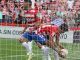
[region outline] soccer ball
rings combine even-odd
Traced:
[[[61,49],[61,55],[66,58],[66,57],[68,54],[68,50],[66,49]]]

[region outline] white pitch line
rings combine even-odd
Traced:
[[[9,55],[11,56],[6,56],[0,57],[0,59],[7,58],[16,57],[25,56],[29,56],[27,55]],[[32,56],[36,56],[41,55],[43,54],[35,54]]]
[[[25,56],[27,55],[12,55],[10,56],[0,57],[0,59],[5,58],[16,57]]]
[[[8,56],[0,57],[0,59],[9,58],[18,57],[22,56],[20,57],[24,56],[28,56],[26,55],[12,55]],[[42,54],[35,54],[34,57],[40,55]],[[80,59],[80,58],[78,58],[73,57],[73,58],[70,59]],[[68,60],[70,57],[67,57]]]

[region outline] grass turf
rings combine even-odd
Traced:
[[[0,60],[27,60],[28,56],[26,55],[26,51],[24,47],[15,39],[8,39],[0,38]],[[67,48],[69,52],[68,56],[66,60],[80,60],[80,44],[78,43],[71,44],[69,43],[61,43],[63,44],[65,48]],[[34,42],[33,43],[33,52],[35,55],[32,60],[42,60],[42,53],[41,49],[40,49],[36,46]],[[51,56],[52,60],[55,60],[52,58],[54,58],[51,50]]]

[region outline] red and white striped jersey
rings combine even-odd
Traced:
[[[25,11],[25,15],[27,20],[27,23],[32,24],[38,21],[41,21],[39,20],[41,19],[36,16],[38,12],[38,10],[34,9],[35,10],[31,10]]]
[[[38,10],[36,9],[31,10],[25,11],[25,15],[27,20],[27,23],[31,25],[33,27],[29,27],[28,30],[30,31],[34,31],[35,29],[34,23],[35,25],[35,23],[41,21],[39,20],[41,19],[36,16],[38,12]]]
[[[21,0],[19,1],[23,3],[24,1],[25,0]]]
[[[38,34],[42,33],[47,32],[52,36],[54,36],[52,35],[58,32],[58,27],[54,25],[42,25],[37,31]]]
[[[9,6],[10,4],[10,11],[14,12],[14,3],[10,3]]]

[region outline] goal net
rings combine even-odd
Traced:
[[[7,2],[6,0],[2,0],[0,1],[0,60],[28,60],[29,56],[27,55],[26,49],[24,48],[21,43],[19,43],[18,39],[20,37],[21,34],[20,34],[22,30],[24,29],[25,26],[26,26],[26,23],[29,23],[32,24],[34,22],[34,19],[35,17],[34,17],[34,11],[31,9],[31,1],[30,0],[28,0],[29,2],[24,2],[24,0],[18,1],[18,0],[8,0]],[[39,17],[40,19],[43,19],[43,21],[42,21],[43,23],[51,22],[49,20],[46,20],[46,19],[52,19],[52,20],[56,18],[56,14],[59,16],[64,19],[65,23],[67,24],[69,29],[68,29],[69,31],[68,31],[60,35],[60,41],[64,47],[67,49],[67,48],[69,53],[68,54],[67,58],[65,60],[80,60],[80,17],[78,13],[80,13],[80,11],[78,13],[73,13],[73,12],[77,11],[78,8],[75,7],[76,6],[76,4],[73,6],[74,7],[74,10],[72,9],[70,10],[69,8],[68,11],[66,9],[67,7],[65,6],[65,2],[62,1],[62,2],[60,2],[61,0],[60,1],[56,1],[56,0],[44,1],[44,0],[42,0],[42,2],[40,0],[36,0],[37,1],[37,3],[36,2],[37,5],[36,7],[38,6],[39,7],[39,9],[42,9],[43,12],[42,13],[43,15],[41,15],[41,10],[38,10],[38,14],[37,17]],[[33,57],[32,57],[32,60],[42,60],[43,58],[42,58],[43,57],[43,54],[41,49],[37,47],[34,41],[32,42],[32,51],[33,51]],[[54,55],[53,55],[53,51],[50,49],[50,53],[49,53],[51,57],[51,60],[54,60]],[[64,13],[61,13],[63,11],[63,12],[68,12],[68,15],[64,15]],[[78,16],[74,18],[74,17],[72,17],[73,16],[73,14],[76,15],[77,14]],[[39,2],[43,3],[40,6],[38,5]],[[45,13],[46,10],[49,12]],[[30,23],[30,21],[33,21],[33,22]],[[78,3],[77,1],[75,3]],[[65,8],[65,10],[63,8]],[[58,12],[57,10],[59,10]],[[65,13],[65,14],[67,14],[67,13]],[[57,14],[56,11],[57,11]],[[44,3],[44,2],[46,2]],[[56,3],[58,3],[56,4]],[[58,5],[58,4],[60,4]],[[61,4],[63,4],[61,5]],[[58,7],[58,6],[60,6]],[[79,8],[80,9],[80,7]],[[50,10],[52,10],[50,11]],[[59,11],[61,11],[59,12]],[[46,14],[48,14],[46,15]],[[47,15],[49,15],[47,16]],[[66,16],[68,16],[66,17]],[[25,0],[26,1],[26,0]],[[64,6],[63,6],[64,5]],[[77,5],[78,6],[78,5]],[[62,7],[61,6],[62,6]],[[65,7],[66,7],[66,8]],[[75,10],[76,9],[76,10]],[[15,11],[14,10],[15,10]],[[37,10],[36,10],[37,11]],[[43,11],[44,10],[44,11]],[[36,13],[36,12],[35,12]],[[70,13],[71,12],[71,13]],[[43,14],[44,13],[44,14]]]

